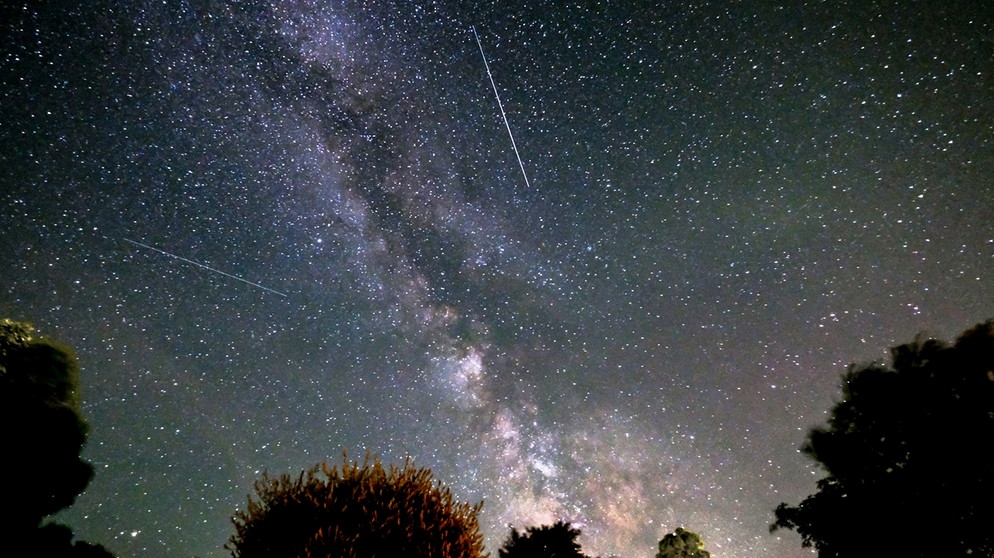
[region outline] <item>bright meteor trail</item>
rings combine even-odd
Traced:
[[[508,119],[502,105],[496,85],[483,49],[482,44],[474,26],[470,26],[480,50],[488,76],[492,85],[501,114],[508,132],[512,147],[518,162],[527,188],[530,190],[531,188],[524,166],[511,131]]]
[[[137,246],[151,250],[210,271],[264,290],[271,293],[284,297],[288,296],[286,293],[280,292],[262,285],[200,263],[140,242],[134,241],[127,238],[122,238],[127,242]]]

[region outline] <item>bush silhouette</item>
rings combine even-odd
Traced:
[[[396,556],[434,558],[479,558],[484,556],[477,515],[482,506],[455,502],[449,490],[434,480],[430,469],[414,467],[409,460],[401,467],[384,468],[378,459],[367,456],[362,465],[344,458],[341,468],[323,464],[303,472],[295,478],[285,474],[275,478],[265,474],[255,485],[256,498],[249,497],[247,510],[237,512],[233,520],[237,531],[226,546],[238,558],[320,557],[365,558]]]
[[[500,558],[588,558],[581,550],[581,546],[576,540],[582,532],[578,529],[573,528],[569,522],[559,521],[552,525],[543,525],[539,527],[529,527],[522,533],[513,528],[510,535],[498,552]]]

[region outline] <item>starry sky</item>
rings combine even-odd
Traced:
[[[75,506],[58,516],[82,538],[125,556],[220,557],[233,528],[229,520],[262,472],[296,472],[346,451],[430,467],[461,501],[485,501],[481,522],[490,552],[516,527],[567,520],[582,530],[580,541],[591,556],[651,557],[658,539],[681,525],[700,533],[715,558],[810,556],[793,532],[768,533],[774,506],[810,495],[822,472],[797,451],[807,430],[825,419],[848,363],[879,359],[920,331],[947,339],[994,314],[994,10],[986,1],[864,2],[423,2],[280,0],[132,2],[6,3],[0,55],[0,313],[74,346],[81,358],[84,411],[93,429],[84,453],[97,475]]]

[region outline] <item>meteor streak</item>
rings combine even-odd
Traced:
[[[122,237],[127,242],[137,246],[151,250],[170,257],[222,275],[229,278],[239,281],[285,298],[288,296],[286,293],[280,292],[262,285],[203,264],[160,249],[149,245]]]
[[[509,122],[501,102],[496,84],[493,77],[479,37],[475,28],[475,26],[471,26],[472,31],[478,45],[485,65],[486,71],[493,88],[497,102],[511,142],[512,148],[515,154],[527,188],[530,190],[531,188],[525,169],[514,139]]]

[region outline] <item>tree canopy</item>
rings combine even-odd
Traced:
[[[702,538],[696,533],[678,527],[674,532],[667,535],[659,542],[656,558],[710,558],[710,553],[704,549],[704,543]]]
[[[17,556],[112,556],[102,546],[72,541],[72,532],[66,527],[54,524],[40,525],[44,518],[71,505],[93,477],[93,467],[80,456],[89,429],[81,414],[78,381],[78,366],[75,354],[70,348],[42,339],[35,339],[30,324],[4,319],[0,322],[0,443],[4,459],[0,459],[0,477],[8,480],[3,492],[6,509],[4,519],[0,524],[1,554]]]
[[[891,365],[875,364],[850,368],[842,382],[843,399],[832,408],[828,425],[811,430],[802,451],[820,464],[828,474],[816,484],[818,491],[795,506],[779,505],[771,530],[782,528],[797,530],[804,546],[814,546],[821,557],[846,557],[877,555],[916,557],[994,556],[994,461],[987,455],[994,444],[994,321],[989,321],[964,332],[952,346],[933,339],[919,339],[892,349]]]
[[[324,463],[294,477],[285,474],[275,478],[266,474],[255,484],[256,498],[250,498],[246,510],[237,512],[233,520],[236,530],[227,547],[236,558],[269,557],[318,557],[369,558],[387,556],[404,556],[412,558],[478,558],[483,556],[483,543],[476,517],[483,504],[456,503],[449,490],[434,480],[430,468],[415,468],[409,460],[401,467],[384,468],[378,459],[367,457],[362,465],[344,458],[341,468]]]
[[[539,527],[527,527],[524,533],[512,528],[510,535],[498,552],[500,558],[588,558],[581,551],[581,546],[576,540],[582,532],[578,529],[573,528],[570,523],[559,521],[552,525],[543,525]]]

